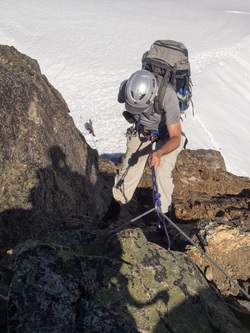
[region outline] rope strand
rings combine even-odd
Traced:
[[[153,197],[153,203],[156,209],[157,214],[158,218],[158,227],[161,227],[161,222],[163,226],[168,240],[168,249],[170,250],[171,243],[164,218],[161,218],[164,216],[159,213],[162,213],[161,206],[161,202],[160,197],[161,197],[160,193],[158,193],[155,170],[154,165],[152,168],[152,179]]]
[[[161,222],[163,226],[168,240],[168,249],[170,250],[171,243],[170,238],[168,233],[167,228],[163,215],[160,215],[161,211],[162,213],[161,206],[161,199],[160,201],[161,195],[158,191],[156,179],[156,175],[154,166],[152,166],[152,180],[153,198],[153,203],[156,209],[157,214],[158,218],[158,227],[161,228]],[[151,153],[153,156],[153,140],[151,136]]]

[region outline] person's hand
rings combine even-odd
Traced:
[[[155,169],[155,171],[160,164],[161,155],[159,151],[155,151],[152,156],[149,162],[149,164],[150,168],[154,167]]]

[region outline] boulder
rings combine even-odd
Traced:
[[[202,149],[196,150],[187,150],[182,151],[178,157],[177,162],[172,174],[174,186],[173,201],[173,209],[176,218],[180,220],[195,220],[203,218],[225,217],[229,219],[241,218],[246,219],[249,217],[250,191],[250,181],[248,177],[240,177],[227,172],[224,160],[220,152],[213,150],[206,150]],[[151,203],[152,199],[152,181],[151,171],[147,165],[140,183],[138,191],[140,200],[142,197],[146,203]],[[144,189],[148,189],[147,193]]]
[[[0,252],[4,252],[14,246],[20,241],[36,236],[39,231],[45,227],[56,223],[65,216],[73,214],[96,216],[103,214],[106,204],[101,193],[103,185],[99,172],[98,162],[99,158],[97,151],[92,149],[86,142],[83,136],[75,126],[66,103],[61,95],[49,82],[41,72],[37,61],[19,52],[13,47],[0,45],[0,175]]]
[[[198,222],[199,231],[196,233],[198,237],[193,237],[199,247],[203,249],[206,254],[247,293],[250,293],[249,273],[250,269],[249,263],[250,251],[250,224],[248,223],[241,224],[237,221],[232,221],[230,222],[225,219],[218,218],[214,219],[203,219]],[[208,281],[213,282],[224,296],[228,297],[233,296],[243,296],[238,287],[229,280],[226,276],[198,251],[196,247],[189,245],[186,252],[192,260],[200,269]]]
[[[175,187],[173,195],[173,201],[175,210],[175,214],[178,219],[187,220],[205,218],[220,217],[224,216],[230,219],[238,217],[243,217],[248,218],[249,214],[250,182],[249,178],[236,176],[226,171],[224,160],[219,151],[211,150],[186,150],[180,153],[175,168],[173,172],[173,176]]]
[[[79,253],[63,243],[67,243],[67,236],[62,243],[44,243],[42,240],[19,245],[14,251],[11,259],[14,264],[14,275],[9,289],[8,316],[8,332],[104,332],[162,332],[183,332],[187,333],[200,332],[208,332],[243,333],[247,331],[225,304],[217,291],[211,288],[198,269],[185,254],[166,250],[153,243],[149,243],[140,229],[128,229],[115,234],[103,234],[83,233],[80,229],[74,232],[85,236],[78,240],[78,246],[73,247],[80,249]]]

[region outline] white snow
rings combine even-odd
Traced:
[[[124,153],[126,148],[126,139],[124,135],[128,126],[122,116],[123,106],[117,102],[117,95],[120,82],[128,77],[135,71],[141,68],[141,56],[156,39],[171,39],[180,41],[187,46],[191,63],[195,112],[193,117],[191,110],[183,120],[183,129],[189,140],[188,149],[215,149],[220,151],[225,160],[228,171],[237,175],[250,176],[250,142],[249,138],[250,118],[250,1],[246,0],[130,0],[1,0],[0,15],[0,43],[13,46],[19,51],[37,60],[42,70],[53,86],[61,92],[68,105],[75,123],[91,147],[97,149],[100,155],[105,154],[110,157],[116,154]],[[96,138],[90,135],[84,127],[85,122],[91,118]]]

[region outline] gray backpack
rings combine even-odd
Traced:
[[[192,105],[192,88],[190,64],[188,58],[188,49],[181,43],[170,40],[158,40],[154,42],[149,50],[143,54],[142,61],[142,69],[146,69],[153,73],[157,80],[158,86],[158,93],[154,101],[154,108],[157,113],[163,113],[163,107],[162,103],[167,85],[171,84],[174,88],[178,96],[181,114],[188,109],[191,101]]]

